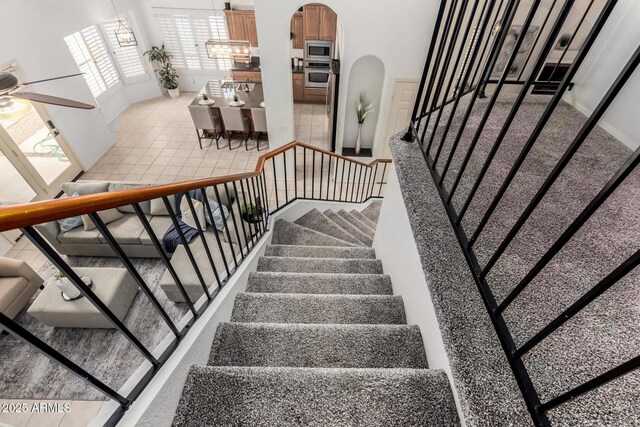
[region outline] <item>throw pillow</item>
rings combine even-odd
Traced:
[[[147,184],[123,183],[114,182],[109,184],[108,189],[109,192],[129,189],[136,188],[145,187],[149,185]],[[125,213],[136,213],[132,205],[125,205],[117,208],[118,211]],[[144,201],[139,203],[141,208],[144,213],[150,213],[150,201]]]
[[[220,197],[220,203],[228,207],[230,207],[235,200],[236,196],[234,189],[228,185],[229,197],[227,196],[224,185],[217,185],[218,193]],[[208,198],[213,200],[217,200],[215,192],[214,187],[206,187],[206,194]]]
[[[102,221],[106,224],[110,223],[119,219],[123,218],[125,215],[114,208],[110,209],[98,212],[98,215]],[[84,230],[89,231],[95,229],[96,227],[89,216],[90,215],[82,215],[82,220],[84,224]]]
[[[181,218],[183,223],[194,229],[198,229],[198,223],[201,229],[206,229],[206,222],[205,218],[204,205],[199,201],[195,199],[191,199],[193,204],[196,215],[194,219],[193,213],[190,208],[187,198],[183,197],[180,204],[180,208],[182,216]]]
[[[168,216],[169,214],[161,197],[150,201],[150,215],[161,215]],[[175,196],[169,196],[168,199],[171,206],[175,214],[176,212]]]
[[[217,230],[222,231],[225,229],[226,220],[229,215],[229,210],[224,204],[220,206],[217,202],[209,198],[208,197],[208,202],[213,216],[214,224],[211,224],[210,216],[207,216],[206,219],[208,224],[214,226]]]
[[[78,182],[69,182],[62,184],[62,189],[67,195],[71,195],[77,193],[80,195],[94,194],[108,191],[109,182],[97,182],[87,181],[80,181]]]
[[[61,232],[64,233],[80,226],[84,223],[81,216],[75,216],[73,217],[65,218],[57,221]],[[71,197],[80,196],[76,191]]]

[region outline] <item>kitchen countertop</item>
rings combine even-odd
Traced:
[[[262,83],[255,83],[254,89],[250,92],[246,92],[241,90],[236,91],[232,90],[222,90],[222,96],[214,95],[213,88],[215,83],[217,87],[217,82],[209,81],[202,90],[208,94],[209,98],[215,101],[215,103],[209,107],[215,108],[222,106],[229,106],[229,104],[233,99],[234,94],[238,95],[239,99],[244,101],[245,105],[239,108],[243,109],[258,108],[260,107],[260,103],[264,101],[263,88]],[[199,93],[194,99],[190,105],[199,105],[199,101],[202,99]]]
[[[296,67],[292,67],[292,73],[296,74],[300,74],[304,73],[304,66],[299,67],[295,66]]]

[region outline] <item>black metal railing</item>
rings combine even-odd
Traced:
[[[640,161],[640,148],[636,150],[550,247],[544,248],[543,255],[515,285],[502,301],[497,301],[488,275],[510,245],[635,71],[640,61],[640,46],[635,52],[567,148],[519,217],[482,266],[475,245],[543,131],[548,128],[551,119],[567,90],[572,90],[572,82],[617,4],[617,0],[596,3],[592,0],[580,8],[575,0],[556,0],[542,9],[540,0],[534,0],[525,6],[518,0],[442,0],[440,4],[409,129],[403,140],[418,141],[451,223],[535,426],[549,426],[548,411],[640,367],[640,355],[542,403],[522,358],[640,264],[640,250],[636,252],[524,343],[517,346],[503,314],[618,187],[622,185]],[[507,136],[526,98],[534,94],[551,95],[541,116],[526,119],[536,121],[532,131],[490,202],[474,229],[468,230],[462,220],[487,175],[499,149],[508,140]],[[461,192],[463,178],[472,158],[479,155],[476,150],[480,137],[486,137],[485,127],[506,85],[516,85],[516,92],[500,130],[490,141],[475,177],[467,178],[461,205],[453,204],[454,195]],[[561,51],[558,61],[549,58],[553,49]],[[571,61],[566,58],[569,48],[577,52]],[[468,130],[473,110],[475,131]],[[577,33],[588,34],[577,46]],[[461,160],[453,171],[452,164],[454,158]],[[455,119],[457,131],[450,134]],[[489,98],[478,105],[478,99],[488,97]]]
[[[0,312],[0,326],[9,333],[73,374],[119,405],[106,424],[115,425],[177,348],[186,334],[269,230],[271,216],[298,199],[361,203],[372,198],[382,198],[389,160],[377,160],[368,165],[298,142],[294,142],[261,156],[254,172],[224,177],[96,194],[0,208],[0,232],[20,228],[25,235],[56,269],[60,271],[133,347],[148,363],[148,369],[126,395],[107,383],[109,379],[99,378],[8,316]],[[63,256],[39,229],[42,223],[87,214],[110,249],[105,251],[104,256],[118,259],[170,331],[171,343],[161,351],[149,348],[100,298],[69,262],[74,256]],[[148,283],[143,277],[124,244],[113,233],[98,212],[129,205],[149,238],[157,256],[175,284],[187,310],[181,319],[173,320]],[[160,200],[166,209],[179,241],[196,276],[201,295],[197,300],[188,290],[182,275],[171,262],[172,254],[168,253],[141,204],[151,200]],[[203,202],[204,212],[211,225],[205,228],[195,220],[196,238],[190,241],[182,227],[180,205],[177,195],[183,197],[193,218],[199,218],[193,198]],[[216,220],[212,206],[226,206],[229,212],[224,229],[220,231],[213,229]],[[203,273],[210,266],[214,280],[209,282]],[[197,257],[194,252],[202,249],[204,256]]]

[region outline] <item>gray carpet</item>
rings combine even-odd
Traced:
[[[381,205],[382,207],[382,202],[376,201],[372,202],[371,202],[369,206],[362,210],[362,214],[366,216],[372,221],[377,224],[380,213]]]
[[[636,170],[537,277],[504,314],[517,344],[523,343],[638,249],[640,230],[640,170]],[[526,356],[525,363],[544,401],[640,354],[640,270],[636,269]],[[537,261],[631,154],[631,150],[601,129],[596,128],[573,158],[488,276],[488,280],[498,301],[502,300]],[[586,121],[586,117],[565,103],[561,103],[524,163],[475,246],[481,266],[487,261]],[[553,425],[640,425],[640,372],[636,371],[549,413]],[[516,117],[462,223],[468,235],[473,232],[550,99],[545,96],[529,96]],[[509,111],[513,96],[505,95],[500,97],[485,127],[453,201],[455,208],[460,210]],[[445,181],[446,187],[450,189],[488,99],[479,100],[471,115]],[[467,97],[458,110],[438,164],[440,172],[451,149],[453,139],[460,126]],[[449,107],[440,124],[446,123]]]
[[[373,238],[363,232],[341,216],[330,210],[323,212],[326,217],[330,219],[337,224],[343,229],[355,237],[361,242],[370,247],[373,243]]]
[[[364,224],[348,212],[344,210],[337,211],[337,214],[350,223],[356,228],[373,240],[374,234],[375,236],[375,231],[368,226]]]
[[[419,369],[276,368],[272,367],[206,367],[192,367],[186,382],[183,397],[174,420],[174,426],[312,426],[349,426],[390,427],[421,426],[444,427],[459,425],[446,375],[443,371]]]
[[[19,324],[117,391],[144,360],[137,349],[132,346],[126,338],[114,329],[86,329],[52,328],[41,323],[23,310],[15,319]],[[4,374],[0,378],[0,388],[4,399],[49,399],[104,400],[103,395],[36,351],[9,335],[1,335],[0,340],[0,368]],[[138,292],[123,323],[151,350],[170,332],[163,320],[142,291]],[[133,259],[134,264],[170,317],[176,322],[187,312],[186,304],[170,302],[158,285],[165,268],[158,259]],[[122,267],[121,263],[115,258],[82,257],[68,257],[69,265],[81,267]],[[57,270],[48,264],[38,272],[44,278],[52,276]]]
[[[364,274],[382,274],[383,272],[381,260],[367,259],[327,258],[289,257],[280,257],[262,256],[258,262],[258,271],[297,272],[322,273],[341,273]]]
[[[318,273],[262,272],[251,272],[248,280],[247,287],[247,292],[270,293],[318,293],[341,294],[371,294],[389,295],[393,293],[390,276],[381,274],[356,274],[348,273],[338,274]]]
[[[271,243],[275,244],[290,245],[334,246],[356,246],[356,244],[350,243],[305,227],[280,219],[275,223],[274,230],[274,235]]]
[[[425,347],[419,327],[407,325],[403,301],[400,296],[393,296],[390,276],[382,274],[382,265],[371,248],[352,247],[308,246],[311,229],[279,220],[272,239],[277,243],[288,241],[286,245],[271,245],[259,260],[257,270],[250,275],[245,292],[236,295],[230,323],[222,323],[218,327],[207,367],[192,367],[186,382],[174,421],[175,426],[222,425],[251,426],[329,426],[406,426],[410,425],[459,426],[457,413],[446,373],[428,369]],[[350,232],[336,224],[326,228],[326,215],[314,210],[295,223],[324,230],[336,237]]]
[[[363,245],[358,239],[347,232],[316,209],[312,209],[311,211],[294,221],[294,223],[336,238],[342,240],[358,245]]]
[[[226,366],[336,367],[353,368],[428,368],[426,357],[420,331],[417,326],[399,325],[342,325],[254,323],[225,323],[218,327],[210,359],[208,365]]]
[[[365,215],[359,211],[355,210],[352,210],[348,212],[353,216],[361,223],[367,226],[373,231],[375,232],[375,230],[377,226],[377,224],[370,219]]]

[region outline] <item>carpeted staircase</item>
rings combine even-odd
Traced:
[[[207,366],[194,366],[189,373],[174,421],[177,426],[457,426],[459,422],[447,375],[442,371],[429,369],[419,327],[407,325],[402,297],[393,295],[390,277],[383,274],[382,265],[371,248],[380,207],[380,203],[373,203],[362,211],[321,212],[314,209],[292,223],[282,220],[275,222],[271,244],[259,260],[257,271],[251,272],[245,293],[237,294],[230,322],[219,324]]]

